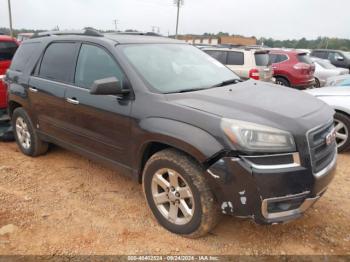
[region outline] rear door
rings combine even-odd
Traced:
[[[29,97],[34,114],[36,123],[34,123],[40,131],[57,139],[63,140],[70,135],[66,132],[68,123],[65,108],[66,104],[64,95],[67,87],[72,84],[73,80],[76,61],[79,45],[75,42],[52,42],[46,49],[34,75],[30,77],[29,84]]]
[[[259,71],[260,80],[268,82],[272,80],[273,74],[272,65],[269,56],[268,52],[264,51],[255,51],[254,54],[254,62],[256,66],[256,67]]]
[[[116,77],[124,86],[127,80],[122,70],[112,55],[104,47],[96,45],[83,43],[81,47],[76,67],[75,79],[74,86],[69,86],[66,91],[65,95],[66,103],[66,113],[69,124],[68,128],[70,135],[68,142],[87,152],[89,152],[123,165],[129,165],[129,161],[127,151],[130,146],[130,121],[129,117],[131,108],[131,101],[127,98],[123,99],[112,95],[90,95],[90,89],[92,84],[96,80],[112,77]]]

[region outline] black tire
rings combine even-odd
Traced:
[[[341,146],[339,145],[340,143],[338,138],[337,137],[338,151],[339,153],[342,152],[346,151],[350,149],[350,134],[349,136],[350,130],[350,117],[344,114],[337,112],[334,117],[335,121],[335,124],[339,123],[339,122],[344,124],[344,128],[340,129],[342,130],[336,130],[342,134],[347,134],[347,139],[343,140],[343,142]]]
[[[215,227],[220,217],[220,213],[213,195],[203,175],[204,171],[199,164],[183,153],[173,149],[167,149],[157,153],[150,158],[146,164],[143,174],[143,188],[147,202],[153,214],[159,223],[165,228],[171,232],[190,238],[196,238],[205,235]],[[176,171],[184,179],[191,191],[194,199],[193,214],[191,220],[187,223],[183,225],[178,225],[170,221],[159,211],[152,194],[152,184],[153,178],[158,171],[164,169],[170,169]],[[176,214],[182,213],[179,208]]]
[[[278,85],[280,85],[284,86],[289,87],[291,86],[288,80],[282,77],[276,77],[276,84]]]
[[[16,142],[20,149],[24,154],[32,157],[36,157],[45,154],[48,150],[48,143],[45,142],[41,140],[36,132],[34,127],[26,111],[22,108],[18,108],[13,112],[12,121],[13,130]],[[22,145],[19,139],[17,129],[16,123],[19,118],[23,119],[24,122],[27,126],[28,131],[30,135],[30,145],[27,149]]]
[[[321,86],[320,82],[318,78],[315,78],[315,88],[320,88]]]

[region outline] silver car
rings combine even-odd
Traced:
[[[310,59],[314,62],[315,66],[315,75],[314,73],[316,83],[316,87],[321,87],[325,86],[328,78],[337,76],[342,75],[348,75],[349,77],[349,69],[342,68],[338,68],[331,64],[329,60],[322,59],[313,57]]]
[[[349,135],[350,127],[350,87],[343,87],[328,87],[324,88],[307,90],[308,93],[322,100],[334,108],[336,112],[335,117],[336,139],[339,153],[350,149],[350,139]]]
[[[348,79],[350,79],[350,75],[341,75],[337,76],[331,77],[327,79],[326,84],[325,86],[329,87],[334,86],[338,86],[344,81]]]

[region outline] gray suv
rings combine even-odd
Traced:
[[[338,50],[320,49],[316,49],[311,52],[310,56],[317,57],[323,59],[327,59],[331,61],[331,63],[337,67],[346,68],[346,69],[350,69],[350,52],[347,52]]]

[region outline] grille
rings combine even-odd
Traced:
[[[334,127],[333,122],[324,126],[310,132],[309,131],[308,138],[311,156],[311,162],[314,173],[318,173],[329,165],[332,161],[334,157],[337,152],[336,142],[334,140],[333,144],[327,145],[326,140],[327,135],[333,130]]]

